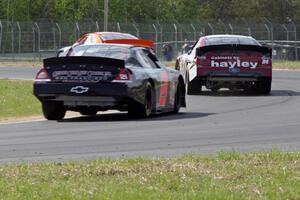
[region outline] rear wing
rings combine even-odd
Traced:
[[[105,43],[122,44],[128,44],[132,45],[145,47],[148,48],[152,48],[154,43],[153,41],[141,39],[114,39],[110,40],[105,40]]]
[[[69,56],[67,57],[55,57],[44,59],[43,62],[45,68],[50,68],[53,66],[59,66],[66,67],[66,65],[78,65],[83,67],[86,65],[96,64],[102,66],[112,66],[120,68],[125,68],[125,61],[123,60],[111,58],[100,57],[80,56]]]
[[[247,51],[258,52],[271,58],[272,56],[272,49],[268,47],[255,45],[248,45],[232,44],[234,45],[229,44],[227,45],[214,45],[202,47],[197,48],[196,51],[196,56],[201,56],[209,52],[218,51],[230,51],[234,52],[241,51]]]

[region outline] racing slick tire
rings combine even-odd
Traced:
[[[184,92],[182,88],[182,86],[179,82],[176,89],[176,91],[174,101],[174,106],[173,113],[176,113],[174,114],[178,113],[181,107],[182,101],[181,103],[182,99],[182,95]]]
[[[271,84],[272,80],[270,79],[264,79],[260,81],[257,84],[256,88],[258,93],[261,94],[265,95],[270,94],[271,90]]]
[[[128,111],[129,115],[136,117],[139,117],[144,118],[149,117],[152,113],[152,109],[154,104],[155,106],[155,102],[153,102],[153,90],[151,84],[148,82],[146,86],[144,103],[130,103],[129,106]]]
[[[63,105],[62,102],[50,101],[46,101],[42,102],[42,109],[44,117],[48,120],[62,120],[64,118],[66,111],[66,110]]]

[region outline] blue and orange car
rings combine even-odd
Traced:
[[[148,40],[140,39],[133,35],[128,33],[112,32],[94,32],[90,33],[87,33],[78,38],[73,45],[65,47],[59,50],[58,54],[57,55],[58,57],[62,56],[66,56],[68,54],[72,53],[72,48],[79,45],[104,44],[102,43],[121,44],[126,44],[144,47],[152,49],[154,43],[152,41]]]

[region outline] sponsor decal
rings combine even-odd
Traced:
[[[212,56],[211,59],[211,67],[217,67],[233,69],[234,68],[247,68],[254,69],[258,66],[258,62],[247,61],[243,61],[237,56]]]
[[[158,102],[160,107],[162,107],[166,106],[167,102],[168,92],[169,82],[168,73],[166,71],[162,71],[160,74],[160,82],[161,82],[159,94],[159,102]]]
[[[70,91],[70,92],[78,94],[82,94],[88,92],[89,88],[88,87],[80,86],[74,86],[76,87],[72,87]]]
[[[227,70],[231,73],[239,73],[240,71],[240,69],[238,68],[230,68]]]
[[[269,57],[263,56],[262,59],[262,65],[269,65],[269,61],[270,61]]]
[[[52,76],[54,80],[63,81],[83,81],[88,82],[107,81],[112,75],[112,73],[108,71],[99,71],[75,70],[65,70],[61,71],[54,71],[52,74]]]

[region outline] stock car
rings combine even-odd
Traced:
[[[200,94],[203,86],[216,92],[221,88],[227,88],[231,90],[243,90],[247,92],[262,94],[269,94],[271,90],[272,74],[272,51],[270,48],[262,46],[258,41],[251,37],[239,35],[210,35],[202,37],[197,41],[189,52],[180,56],[177,58],[175,67],[184,77],[187,94]]]
[[[73,45],[62,48],[58,51],[57,56],[65,56],[72,51],[72,47],[74,47],[80,45],[96,44],[107,43],[129,44],[133,43],[133,41],[136,45],[138,42],[139,46],[141,46],[151,48],[153,47],[153,42],[149,40],[140,39],[133,35],[128,33],[112,32],[94,32],[90,33],[87,33],[83,35],[78,39],[76,41]]]
[[[93,45],[79,45],[74,47],[72,52],[69,56],[48,58],[43,60],[44,67],[37,74],[34,83],[34,95],[41,101],[44,117],[49,120],[59,120],[63,119],[67,110],[77,111],[84,115],[95,115],[99,111],[104,111],[110,109],[114,109],[122,111],[127,111],[131,115],[139,117],[148,117],[152,114],[156,114],[164,112],[170,112],[177,113],[181,107],[186,107],[184,82],[183,78],[177,70],[168,68],[161,64],[148,48],[133,45],[123,44],[95,44]]]

